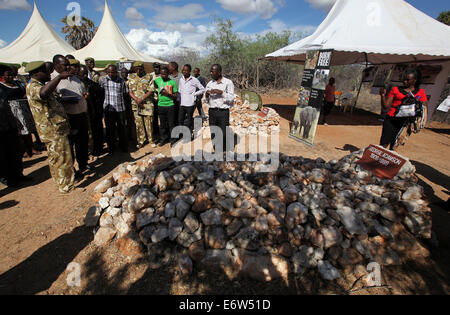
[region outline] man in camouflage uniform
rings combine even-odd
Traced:
[[[46,144],[49,160],[49,164],[51,175],[58,187],[61,193],[70,193],[74,188],[74,182],[75,178],[73,161],[68,136],[70,132],[70,125],[66,114],[62,106],[56,99],[54,93],[60,81],[66,79],[71,76],[71,72],[63,72],[50,81],[50,74],[44,62],[32,62],[27,65],[26,70],[30,74],[31,79],[27,87],[27,96],[40,138]]]
[[[96,83],[99,83],[100,78],[100,74],[96,71],[94,70],[95,66],[95,62],[94,58],[90,57],[85,59],[85,64],[88,69],[88,78]]]
[[[142,148],[145,144],[146,140],[151,143],[152,147],[156,147],[153,141],[153,120],[154,106],[150,98],[155,91],[154,84],[155,76],[152,74],[147,74],[144,69],[144,64],[141,62],[136,62],[133,64],[136,73],[129,76],[128,84],[132,101],[132,107],[135,119],[137,136],[138,148]]]

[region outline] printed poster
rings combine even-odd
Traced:
[[[290,137],[310,145],[313,145],[324,98],[325,90],[329,80],[332,57],[333,50],[320,50],[316,51],[308,51],[306,55],[305,67],[302,79],[302,85],[300,89],[298,103],[293,121],[290,126]]]
[[[381,88],[386,88],[390,78],[393,66],[391,65],[380,65],[382,66],[378,66],[378,70],[373,81],[372,89],[371,90],[371,94],[375,94],[378,95]]]
[[[363,70],[363,78],[362,82],[365,83],[370,83],[374,81],[375,77],[376,74],[378,70],[378,66],[371,66]]]
[[[438,106],[437,110],[440,111],[448,113],[447,112],[449,111],[450,107],[450,95]]]

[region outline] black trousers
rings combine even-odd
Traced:
[[[185,126],[189,128],[192,134],[192,132],[194,127],[194,123],[193,116],[195,110],[195,106],[188,107],[186,106],[181,106],[179,112],[178,120],[178,124],[181,126]]]
[[[175,124],[179,123],[178,122],[178,120],[181,104],[180,106],[180,102],[178,99],[174,101],[175,107],[174,105],[174,110]]]
[[[115,151],[115,146],[117,138],[116,132],[118,133],[119,139],[119,143],[120,149],[124,152],[128,152],[128,141],[126,127],[126,111],[121,112],[109,111],[105,110],[105,119],[107,139],[108,147],[111,153]]]
[[[380,141],[380,145],[384,146],[389,145],[389,149],[392,151],[395,144],[395,141],[397,136],[405,124],[406,121],[407,123],[408,118],[395,118],[390,116],[386,116],[386,117],[383,124],[382,135]]]
[[[126,110],[125,111],[125,120],[128,139],[128,140],[132,142],[130,143],[137,144],[136,124],[134,115],[132,107],[132,103],[130,95],[124,94],[124,102]]]
[[[69,138],[71,149],[72,156],[76,157],[79,169],[81,170],[85,169],[88,163],[88,146],[89,136],[88,132],[89,128],[88,121],[88,117],[86,113],[83,113],[75,115],[68,114],[71,131]]]
[[[161,142],[163,142],[172,141],[171,137],[171,133],[173,129],[175,126],[175,106],[159,106],[158,111],[159,118],[160,122],[160,136]]]
[[[199,115],[203,117],[204,115],[204,113],[201,99],[197,99],[196,97],[195,103],[195,107],[197,110]]]
[[[153,133],[152,137],[155,142],[159,140],[160,136],[159,127],[159,121],[158,117],[159,113],[158,108],[158,101],[153,99],[152,101],[154,106],[153,125]]]
[[[5,178],[9,184],[17,184],[19,179],[22,175],[23,169],[19,135],[17,134],[17,130],[12,130],[8,131],[0,131],[0,178]]]
[[[105,140],[104,141],[103,122],[103,116],[101,113],[95,112],[91,114],[89,118],[90,118],[91,128],[93,141],[94,143],[94,147],[93,149],[95,154],[101,153]]]
[[[219,109],[211,108],[213,109],[209,109],[209,117],[210,127],[215,126],[219,127],[222,131],[223,137],[222,142],[223,140],[223,151],[225,152],[227,149],[226,142],[227,144],[227,127],[230,126],[230,113],[229,109]],[[221,139],[218,139],[215,134],[214,135],[212,131],[211,134],[211,138],[215,149]]]
[[[323,116],[328,116],[330,115],[333,108],[335,104],[335,102],[324,102],[323,107],[323,111],[322,109]]]

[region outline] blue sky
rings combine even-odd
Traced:
[[[176,49],[190,48],[204,51],[203,44],[204,39],[215,30],[212,23],[214,16],[231,19],[234,23],[236,30],[245,35],[263,34],[268,31],[280,32],[285,29],[310,35],[327,15],[327,11],[334,0],[170,0],[109,0],[108,3],[120,28],[129,40],[138,50],[154,56],[162,56]],[[0,47],[9,44],[18,37],[26,25],[31,14],[33,2],[29,0],[0,0]],[[69,13],[66,9],[67,5],[73,1],[35,0],[44,18],[60,33],[61,26],[60,19]],[[450,2],[446,0],[406,0],[411,4],[432,17],[437,17],[441,11],[450,10]],[[88,17],[98,25],[102,19],[104,0],[77,0],[81,7],[82,16]]]

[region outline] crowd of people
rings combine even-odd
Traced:
[[[219,127],[222,132],[222,140],[212,131],[213,149],[231,150],[227,146],[227,128],[230,124],[230,109],[234,104],[235,95],[233,82],[222,75],[222,67],[217,63],[210,68],[211,80],[207,85],[199,70],[186,63],[180,71],[177,62],[170,62],[168,66],[154,63],[152,73],[146,73],[144,62],[136,61],[129,70],[124,67],[119,70],[117,65],[110,64],[100,73],[95,70],[95,59],[87,58],[83,65],[72,56],[55,55],[52,62],[37,61],[28,63],[25,70],[30,77],[19,76],[17,67],[0,65],[0,179],[3,184],[13,187],[31,179],[23,174],[23,159],[47,151],[50,173],[61,193],[67,193],[73,190],[76,182],[83,180],[86,172],[94,170],[89,164],[90,156],[114,155],[119,150],[126,153],[133,149],[138,150],[148,145],[153,148],[174,145],[181,140],[181,135],[175,138],[172,132],[175,126],[186,126],[194,140],[194,114],[196,110],[204,122],[208,117],[210,126]],[[421,129],[417,125],[417,112],[411,117],[405,117],[402,111],[414,106],[409,99],[424,106],[421,112],[426,112],[427,98],[424,90],[420,89],[421,77],[419,71],[411,71],[406,74],[403,87],[393,87],[387,95],[384,89],[380,91],[382,108],[387,111],[380,144],[389,149],[395,149],[402,129],[407,126],[407,136]],[[330,78],[325,93],[322,113],[324,125],[335,103],[335,78]],[[203,102],[208,105],[208,116],[203,109]]]
[[[226,128],[229,124],[230,110],[234,103],[234,84],[222,75],[222,68],[218,63],[211,67],[211,80],[207,85],[199,70],[187,64],[180,71],[177,62],[170,62],[168,66],[154,63],[152,73],[146,73],[144,62],[136,61],[129,70],[110,63],[102,72],[96,71],[94,58],[87,58],[83,64],[73,56],[56,55],[51,62],[35,61],[27,64],[25,70],[29,74],[29,78],[18,75],[18,68],[0,65],[0,178],[3,184],[14,188],[29,177],[23,175],[23,159],[46,150],[51,175],[61,193],[70,193],[78,182],[84,179],[86,172],[94,170],[89,164],[89,156],[115,155],[118,149],[122,152],[140,149],[147,145],[153,148],[176,144],[182,138],[171,136],[175,126],[186,126],[191,132],[191,140],[194,140],[194,115],[196,109],[203,120],[209,117],[210,125],[220,127],[224,136],[223,144],[226,149]],[[203,102],[208,104],[209,110],[207,117],[203,109]]]

